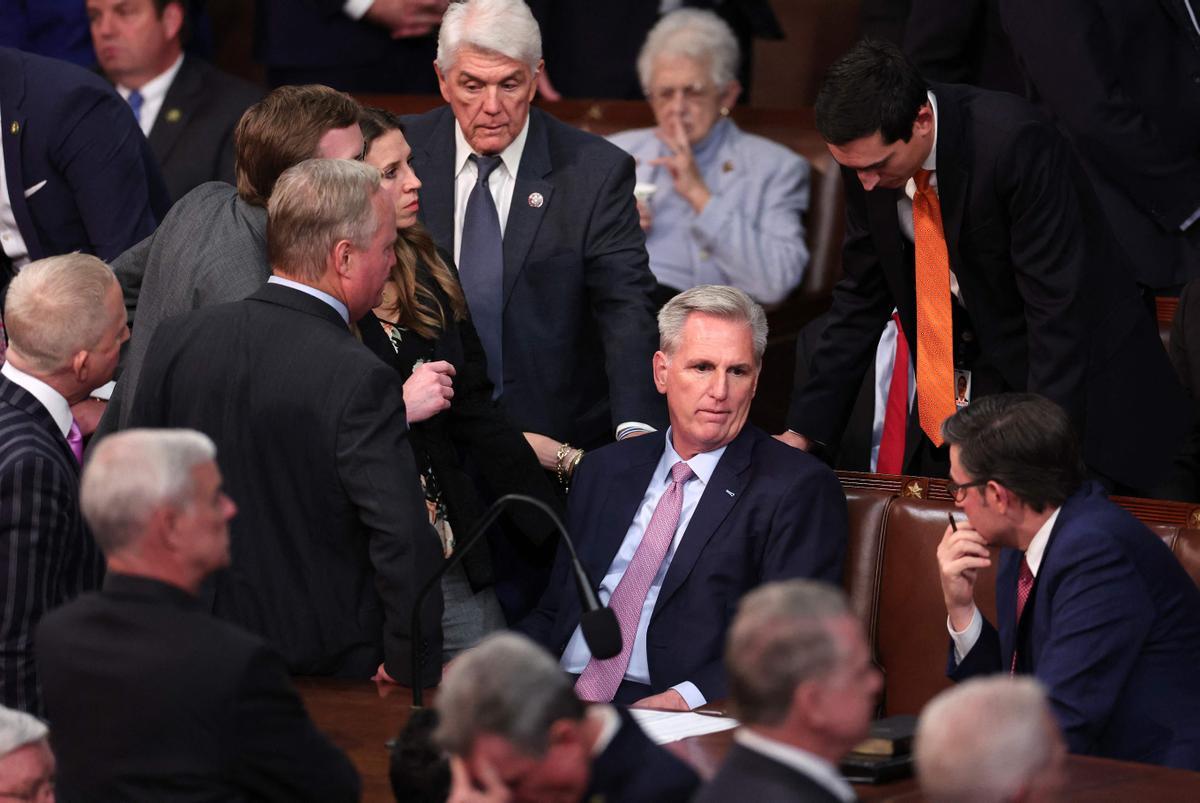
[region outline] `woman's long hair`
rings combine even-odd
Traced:
[[[435,339],[446,326],[446,313],[432,289],[423,285],[417,278],[418,266],[423,262],[433,280],[450,301],[450,313],[455,321],[467,318],[467,304],[460,284],[438,252],[432,236],[419,222],[409,227],[399,229],[395,249],[397,260],[390,276],[399,289],[394,322],[427,339]],[[380,108],[365,108],[360,123],[367,151],[377,138],[392,130],[403,132],[403,128],[396,116]]]

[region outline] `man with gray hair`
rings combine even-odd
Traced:
[[[58,787],[65,799],[148,801],[171,799],[210,800],[357,801],[359,782],[352,764],[315,729],[290,683],[281,658],[259,639],[208,614],[197,597],[206,577],[230,564],[228,524],[237,508],[223,490],[213,441],[192,430],[129,430],[99,442],[84,472],[81,493],[83,511],[108,562],[103,591],[84,596],[47,616],[38,630],[38,657],[59,760]]]
[[[350,326],[376,305],[394,259],[395,221],[393,205],[375,168],[353,161],[312,159],[289,168],[278,178],[268,204],[267,250],[274,273],[263,288],[244,300],[200,310],[162,322],[151,343],[130,417],[135,426],[184,426],[202,430],[216,441],[226,482],[244,507],[231,529],[232,567],[215,577],[214,612],[264,637],[283,653],[293,673],[368,678],[385,659],[387,676],[410,683],[410,621],[416,592],[442,560],[440,542],[429,523],[407,434],[399,375],[356,340]],[[440,656],[440,596],[425,604],[423,655]],[[426,682],[436,683],[441,661],[426,661]]]
[[[667,401],[671,429],[597,450],[582,461],[569,498],[568,524],[589,577],[602,578],[597,590],[601,600],[616,612],[624,648],[618,656],[603,661],[593,658],[579,628],[580,608],[565,550],[560,549],[552,582],[537,608],[520,627],[561,658],[562,667],[579,678],[576,691],[586,700],[687,709],[729,694],[721,656],[731,613],[741,595],[764,582],[801,576],[840,582],[847,535],[845,496],[833,472],[810,455],[785,447],[746,421],[756,387],[767,336],[765,313],[742,290],[702,284],[675,297],[659,312],[660,349],[652,359],[654,382]]]
[[[918,722],[914,752],[922,793],[930,803],[1046,803],[1062,799],[1066,746],[1047,699],[1045,688],[1037,680],[1027,677],[998,676],[973,679],[942,692],[925,707]]]
[[[55,799],[55,759],[48,742],[48,730],[45,724],[27,713],[0,706],[0,799],[30,801],[38,803],[52,803]]]
[[[70,253],[28,263],[10,283],[4,310],[10,341],[6,362],[0,370],[0,544],[0,577],[5,578],[0,616],[0,703],[39,715],[43,712],[33,654],[33,630],[44,613],[99,584],[104,567],[78,508],[78,486],[84,441],[70,408],[112,377],[121,345],[128,337],[120,288],[111,270],[95,256]]]
[[[841,758],[866,736],[882,684],[881,674],[873,666],[861,622],[851,613],[842,590],[824,583],[794,580],[768,584],[746,595],[740,603],[730,631],[725,653],[732,706],[743,724],[722,768],[697,798],[697,803],[715,803],[738,798],[763,802],[847,803],[857,796],[836,769]]]
[[[552,657],[528,639],[512,632],[492,635],[457,659],[450,667],[435,702],[440,721],[434,738],[451,754],[451,790],[448,803],[490,800],[517,803],[572,803],[585,800],[680,802],[689,800],[699,781],[695,773],[677,758],[651,742],[628,713],[608,705],[586,705],[576,696],[571,684]]]

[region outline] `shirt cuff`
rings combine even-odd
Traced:
[[[955,631],[950,624],[949,616],[947,619],[947,628],[954,645],[954,656],[956,666],[967,656],[978,640],[982,632],[982,615],[976,606],[970,622],[963,631]]]
[[[674,690],[682,697],[690,709],[696,709],[706,704],[707,700],[694,683],[687,681],[671,687]]]
[[[615,436],[618,441],[622,440],[633,434],[649,433],[656,431],[654,427],[644,423],[636,421],[621,422],[616,429]]]
[[[374,0],[344,0],[342,8],[344,14],[354,20],[361,20],[373,4]]]
[[[1180,231],[1185,231],[1200,219],[1200,209],[1197,209],[1192,215],[1181,224]]]

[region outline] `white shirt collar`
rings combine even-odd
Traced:
[[[1029,566],[1032,574],[1036,577],[1052,530],[1061,511],[1061,507],[1055,508],[1031,541],[1025,552],[1025,559]]]
[[[68,402],[59,392],[41,380],[13,366],[11,362],[6,362],[0,369],[0,373],[35,397],[48,411],[65,439],[68,435],[74,419]]]
[[[851,803],[858,798],[848,782],[841,776],[836,767],[824,759],[800,748],[771,739],[760,734],[747,727],[741,727],[734,734],[735,741],[744,747],[774,760],[801,773],[815,782],[846,803]]]
[[[184,56],[182,52],[169,68],[147,82],[138,90],[142,97],[144,102],[157,102],[164,98],[170,86],[182,65]],[[118,83],[116,89],[123,99],[127,100],[133,89]]]
[[[929,101],[933,118],[933,142],[929,154],[922,164],[922,168],[934,174],[931,178],[930,185],[936,187],[937,182],[936,177],[936,162],[938,131],[937,119],[938,121],[937,101],[932,91],[927,91],[927,97]],[[911,199],[915,196],[916,188],[915,179],[910,177],[905,186],[905,193]]]
[[[707,485],[728,444],[712,451],[698,453],[691,458],[685,461],[702,484]],[[683,459],[675,450],[671,438],[672,430],[669,426],[666,434],[664,454],[654,477],[663,482],[669,481],[670,468]]]
[[[349,311],[344,303],[330,294],[311,286],[276,275],[272,275],[268,280],[268,284],[276,284],[291,288],[304,293],[325,302],[336,311],[347,325],[349,325]]]
[[[594,704],[588,706],[585,716],[589,719],[599,722],[601,727],[596,741],[591,750],[591,756],[596,757],[603,753],[607,748],[620,728],[621,722],[619,714],[613,706],[606,704]]]
[[[516,177],[527,138],[531,119],[527,116],[525,123],[520,132],[514,139],[512,143],[499,154],[505,168],[511,177]],[[468,163],[469,158],[474,152],[465,137],[456,119],[454,128],[455,132],[455,176],[459,176]]]

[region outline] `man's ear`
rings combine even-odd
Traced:
[[[547,738],[548,745],[552,747],[569,746],[580,742],[582,738],[579,721],[566,718],[561,718],[552,722],[548,731]]]
[[[434,69],[438,79],[439,89],[444,101],[447,103],[451,102],[448,79],[441,69],[436,60],[433,63]]]
[[[344,278],[348,277],[351,270],[350,266],[354,248],[353,244],[348,240],[340,240],[335,244],[333,253],[335,264],[335,269],[340,277]]]
[[[659,350],[653,355],[652,364],[653,377],[657,389],[660,394],[666,394],[666,381],[667,371],[669,364],[669,358],[663,351]]]
[[[71,368],[73,376],[78,382],[83,383],[87,380],[90,367],[90,351],[84,349],[75,353],[71,360]]]
[[[934,123],[934,115],[930,104],[927,100],[919,109],[913,124],[913,135],[923,137],[932,134]]]
[[[170,2],[163,9],[161,17],[167,39],[177,39],[183,26],[184,16],[185,12],[181,3],[174,2]]]

